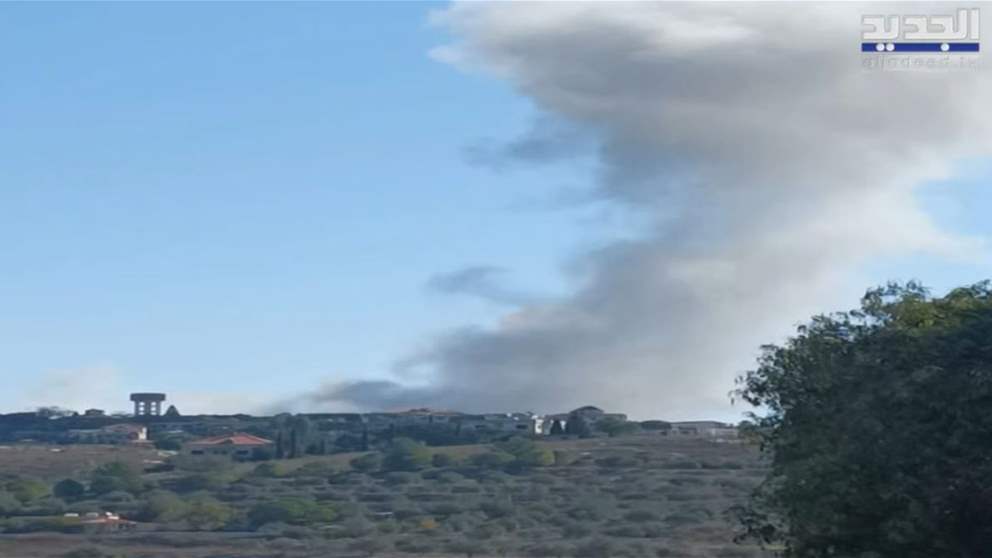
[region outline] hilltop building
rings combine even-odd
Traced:
[[[274,442],[270,440],[249,434],[240,432],[235,434],[217,436],[195,440],[186,444],[183,449],[184,453],[194,456],[224,456],[239,459],[250,459],[257,450],[271,450],[274,446]]]
[[[144,443],[148,441],[147,427],[136,424],[111,424],[100,428],[92,429],[73,429],[68,431],[66,435],[66,441],[73,443],[110,444]]]
[[[733,425],[715,421],[684,421],[671,423],[672,427],[669,432],[669,435],[678,436],[696,436],[714,438],[720,439],[725,438],[736,438],[738,433],[737,428]]]

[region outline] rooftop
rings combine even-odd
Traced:
[[[235,433],[233,434],[223,435],[205,438],[190,442],[191,445],[228,445],[251,446],[271,445],[273,441],[246,433]]]

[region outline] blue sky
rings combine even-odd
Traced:
[[[196,411],[215,403],[222,411],[292,395],[333,379],[387,377],[392,363],[417,350],[435,334],[466,324],[490,324],[506,310],[493,303],[429,292],[424,286],[433,275],[475,265],[502,266],[512,284],[544,296],[573,288],[560,268],[579,252],[634,229],[603,204],[557,207],[558,195],[591,187],[587,162],[495,171],[469,163],[465,148],[491,139],[506,140],[526,132],[536,114],[529,101],[500,80],[462,72],[428,57],[429,50],[450,40],[443,30],[428,24],[428,13],[440,4],[394,2],[387,4],[6,4],[0,12],[0,373],[13,387],[0,392],[0,410],[17,410],[43,403],[126,407],[127,390],[163,390]],[[987,235],[992,227],[982,213],[991,201],[985,183],[989,166],[968,162],[963,179],[927,187],[921,197],[940,223],[957,232]],[[939,289],[990,275],[985,262],[951,264],[916,259],[884,262],[863,271],[866,283],[916,276]],[[89,389],[103,381],[109,389]]]
[[[32,387],[54,372],[112,368],[121,388],[200,392],[292,393],[344,375],[377,376],[435,332],[466,323],[486,323],[502,310],[488,303],[428,293],[424,286],[431,275],[470,265],[492,264],[507,268],[512,280],[542,293],[565,288],[557,267],[576,247],[597,240],[590,229],[610,230],[597,209],[548,211],[542,207],[561,189],[585,188],[581,173],[565,168],[495,173],[466,163],[465,147],[490,138],[506,138],[526,128],[534,111],[498,81],[466,75],[428,58],[428,50],[448,39],[426,21],[432,3],[278,5],[5,5],[0,23],[0,154],[0,233],[4,246],[0,279],[0,371],[22,388],[0,393],[0,408],[9,410],[40,402]]]

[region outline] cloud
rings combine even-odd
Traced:
[[[759,344],[777,340],[812,313],[848,306],[863,286],[849,280],[867,261],[924,254],[944,258],[975,258],[983,252],[981,239],[963,238],[938,228],[916,201],[914,191],[925,182],[949,178],[958,159],[988,156],[992,148],[992,88],[986,70],[945,73],[864,71],[857,45],[862,8],[854,4],[804,5],[769,4],[577,3],[464,3],[435,14],[434,21],[454,32],[458,42],[433,51],[433,57],[467,71],[488,73],[508,82],[546,115],[536,123],[557,122],[592,139],[597,195],[621,208],[652,216],[646,234],[588,253],[573,268],[583,282],[576,292],[560,299],[536,301],[508,313],[495,328],[458,330],[443,336],[412,359],[432,372],[428,382],[378,381],[326,386],[310,400],[373,408],[400,405],[431,405],[469,410],[559,410],[590,402],[643,417],[696,417],[729,413],[726,395],[736,374],[752,365]],[[575,150],[574,139],[555,130],[511,141],[495,154],[522,162],[565,161]],[[483,269],[448,284],[484,286],[493,273]]]

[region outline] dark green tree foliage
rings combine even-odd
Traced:
[[[308,454],[320,453],[324,442],[322,438],[318,438],[319,432],[317,432],[309,418],[302,415],[293,416],[285,414],[277,417],[275,431],[275,446],[274,457],[278,459],[288,458],[290,459],[302,457]]]
[[[642,430],[647,431],[653,431],[666,432],[671,430],[671,423],[666,421],[658,420],[648,420],[646,421],[642,421],[639,425]]]
[[[350,466],[356,471],[366,473],[378,470],[382,464],[382,457],[377,453],[367,453],[367,454],[354,458],[349,462]]]
[[[69,502],[80,499],[86,494],[86,487],[81,483],[72,479],[65,479],[55,484],[53,488],[53,496]]]
[[[295,525],[323,524],[332,521],[336,515],[333,507],[326,503],[318,503],[311,500],[299,498],[284,498],[277,500],[264,500],[255,505],[248,513],[248,519],[256,528],[267,523],[280,522]]]
[[[512,469],[519,472],[534,467],[543,467],[552,465],[554,462],[554,456],[551,451],[540,446],[532,440],[520,437],[516,437],[497,445],[498,450],[513,457],[513,460],[510,465]]]
[[[496,450],[498,451],[489,451],[473,455],[468,460],[473,466],[485,469],[501,469],[506,467],[513,463],[515,459],[512,455]]]
[[[958,289],[942,298],[933,298],[918,284],[869,290],[860,310],[813,318],[782,346],[764,346],[758,368],[739,378],[738,397],[767,410],[765,417],[754,416],[755,428],[772,460],[771,472],[748,508],[737,510],[749,535],[786,544],[788,557],[879,556],[913,558],[986,556],[992,545],[992,357],[992,292],[988,283]]]
[[[432,455],[430,450],[423,444],[407,438],[395,438],[383,457],[383,468],[389,471],[415,471],[430,465]]]
[[[276,459],[284,459],[286,456],[286,443],[283,436],[283,432],[281,429],[276,433],[275,447],[276,445],[274,454]]]
[[[444,549],[449,553],[457,555],[463,555],[467,558],[473,558],[478,555],[482,555],[487,553],[488,548],[483,542],[474,540],[466,540],[462,539],[451,542]]]
[[[7,481],[3,487],[5,491],[9,493],[14,497],[22,504],[28,504],[36,501],[49,494],[49,486],[42,481],[31,478],[19,477],[11,480]]]
[[[561,435],[565,433],[560,420],[555,419],[552,424],[550,431],[550,435]]]
[[[189,503],[174,493],[164,490],[153,490],[144,496],[142,505],[140,509],[140,519],[144,521],[153,521],[166,522],[177,521],[185,517],[189,509]]]
[[[99,495],[117,491],[129,492],[133,494],[141,491],[144,487],[139,472],[123,462],[112,462],[101,466],[93,472],[90,488],[93,493]]]
[[[154,444],[157,449],[161,450],[178,451],[182,449],[182,440],[178,438],[172,437],[155,440]]]
[[[13,515],[21,509],[22,505],[19,499],[18,499],[13,495],[6,491],[0,490],[0,515]]]
[[[626,421],[611,417],[606,417],[595,424],[596,430],[604,433],[611,437],[634,433],[639,429],[637,423]]]
[[[201,496],[193,499],[190,503],[186,512],[185,519],[192,529],[205,531],[208,530],[216,530],[222,528],[231,519],[233,512],[231,508],[225,504],[209,496]]]
[[[439,468],[451,467],[457,465],[457,459],[450,455],[442,453],[437,453],[432,456],[432,466]]]
[[[370,558],[388,549],[388,545],[382,538],[374,537],[357,539],[348,545],[348,549],[355,552],[358,552]]]
[[[581,437],[587,437],[591,436],[592,432],[586,420],[580,415],[573,412],[568,417],[565,428],[565,434],[574,435]]]

